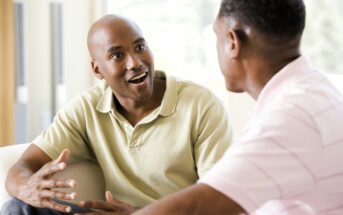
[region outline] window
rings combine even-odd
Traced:
[[[62,24],[63,24],[62,4],[57,2],[51,2],[50,5],[50,18],[51,26],[50,24],[51,36],[51,55],[52,59],[51,60],[52,66],[51,70],[52,74],[51,75],[52,93],[51,97],[52,97],[51,101],[52,115],[55,115],[56,111],[65,103],[66,97],[64,80],[63,73],[63,30],[62,32],[63,27]]]
[[[16,132],[15,138],[15,142],[19,143],[26,141],[26,135],[27,131],[26,126],[26,122],[27,110],[26,112],[28,98],[27,85],[27,79],[25,59],[25,51],[24,47],[25,43],[24,36],[24,20],[25,10],[24,3],[18,0],[14,2],[14,14],[15,44],[15,91],[16,95],[15,104],[15,134]]]
[[[315,65],[331,74],[339,74],[343,75],[343,64],[340,62],[343,58],[343,27],[342,29],[343,17],[342,11],[343,5],[343,1],[339,0],[333,0],[329,1],[325,0],[305,0],[305,2],[307,13],[307,18],[305,30],[303,38],[303,53],[309,56]]]

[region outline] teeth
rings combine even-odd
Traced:
[[[130,80],[130,81],[134,81],[139,79],[145,76],[147,74],[145,73],[142,74],[131,79]]]

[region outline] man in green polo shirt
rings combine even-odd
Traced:
[[[49,208],[56,212],[71,212],[71,207],[62,203],[56,203],[54,199],[66,200],[75,198],[75,193],[67,193],[50,189],[57,187],[63,188],[75,186],[77,182],[72,179],[58,180],[50,178],[52,174],[65,170],[66,161],[71,162],[83,160],[92,160],[98,162],[103,171],[106,185],[106,201],[88,201],[79,203],[82,207],[111,210],[111,207],[130,212],[136,207],[142,207],[166,195],[177,191],[194,183],[206,173],[223,154],[231,142],[231,134],[225,110],[216,97],[206,89],[193,83],[178,80],[160,71],[155,71],[152,54],[138,26],[132,20],[108,14],[92,25],[88,35],[88,46],[92,60],[91,65],[96,76],[104,82],[91,88],[67,104],[59,111],[51,125],[36,138],[21,158],[9,171],[6,186],[9,193],[16,198],[3,207],[5,208],[22,208],[38,215],[40,208]]]

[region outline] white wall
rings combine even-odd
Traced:
[[[95,76],[94,76],[90,66],[90,59],[87,47],[87,33],[92,23],[104,15],[104,1],[98,0],[63,0],[64,12],[64,43],[64,58],[65,66],[64,68],[66,80],[66,101],[78,94],[85,89],[94,84],[95,80]]]

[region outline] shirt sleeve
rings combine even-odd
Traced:
[[[286,111],[270,110],[268,114],[262,115],[250,126],[245,137],[233,146],[204,178],[199,181],[208,185],[232,199],[239,204],[250,214],[270,200],[285,198],[298,195],[312,188],[318,177],[322,159],[323,157],[320,136],[311,118],[299,110]]]
[[[89,149],[88,139],[85,127],[85,117],[84,113],[83,108],[85,108],[82,102],[81,97],[77,97],[70,102],[65,105],[55,116],[53,121],[48,128],[43,131],[40,135],[33,140],[33,143],[43,150],[51,159],[56,159],[59,155],[63,149],[68,148],[70,151],[70,156],[68,162],[73,162],[81,160],[93,159],[92,153]]]
[[[213,95],[209,100],[206,101],[206,105],[203,106],[203,112],[201,116],[200,124],[198,126],[198,136],[195,145],[194,149],[196,166],[199,178],[203,177],[223,155],[232,142],[232,130],[228,120],[227,112],[219,100]]]

